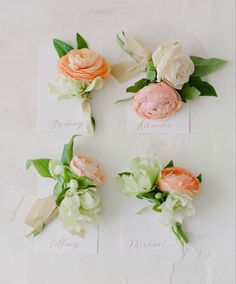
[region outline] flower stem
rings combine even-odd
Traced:
[[[182,246],[183,246],[188,243],[188,239],[186,235],[182,229],[181,225],[180,223],[176,223],[173,227],[172,225],[172,230],[176,237],[178,239]]]

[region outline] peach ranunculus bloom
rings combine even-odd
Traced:
[[[88,157],[83,156],[79,156],[76,154],[75,154],[72,159],[70,163],[70,167],[73,172],[77,175],[80,176],[85,176],[93,180],[94,184],[97,185],[101,184],[104,180],[104,176],[102,171],[96,160]]]
[[[111,69],[108,63],[105,58],[87,48],[83,48],[81,49],[74,49],[70,51],[65,55],[61,57],[58,63],[58,67],[59,73],[65,76],[70,78],[87,82],[92,82],[95,78],[100,77],[103,79],[106,79],[110,73]]]
[[[157,186],[161,191],[166,192],[173,192],[175,191],[183,193],[188,195],[194,198],[199,191],[200,189],[200,183],[198,179],[190,172],[187,170],[183,168],[177,167],[169,167],[171,168],[166,168],[162,170],[160,179],[158,182]]]
[[[181,97],[178,92],[167,84],[163,82],[155,84],[150,84],[139,90],[134,97],[132,104],[134,110],[141,118],[146,119],[161,119],[169,117],[176,113],[180,109],[182,105]]]

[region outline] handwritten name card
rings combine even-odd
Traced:
[[[127,112],[127,131],[130,133],[142,133],[144,134],[149,133],[172,134],[185,134],[189,133],[189,125],[190,109],[189,104],[183,104],[182,108],[179,111],[169,118],[157,120],[148,120],[140,118],[134,111],[132,108],[131,104],[129,102]]]
[[[53,83],[57,76],[57,67],[58,57],[55,50],[54,50],[53,46],[43,46],[39,48],[38,57],[38,102],[37,125],[37,130],[44,132],[68,132],[75,133],[83,135],[87,134],[86,122],[83,115],[81,105],[81,98],[77,97],[72,99],[58,101],[56,97],[49,92],[48,83]],[[96,110],[96,118],[99,122],[100,118],[98,116],[97,111],[100,115],[100,110]],[[100,100],[96,104],[96,108],[100,109]]]
[[[57,219],[53,221],[48,225],[44,229],[35,239],[35,248],[36,252],[68,253],[89,254],[97,254],[98,249],[97,248],[98,228],[93,226],[89,227],[86,231],[85,237],[81,238],[80,236],[71,234],[64,228],[63,223],[59,220],[58,216]],[[43,198],[51,194],[54,186],[54,181],[49,179],[45,179],[38,177],[37,184],[38,197]]]
[[[144,209],[142,214],[137,214],[140,210],[148,205],[146,201],[133,199],[132,200],[122,197],[121,208],[121,234],[120,247],[121,253],[126,254],[149,254],[164,255],[168,258],[168,254],[172,257],[176,256],[177,257],[181,256],[181,249],[178,243],[175,238],[171,233],[168,227],[166,227],[159,223],[159,214],[149,209],[145,210]]]

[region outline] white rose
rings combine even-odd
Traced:
[[[184,194],[177,192],[170,192],[165,202],[160,205],[159,207],[161,210],[161,220],[159,221],[165,225],[169,225],[173,226],[177,223],[178,223],[182,224],[183,220],[188,217],[194,216],[195,214],[195,209],[192,204],[192,198],[185,194]]]
[[[183,47],[181,43],[169,43],[160,46],[156,49],[152,56],[153,63],[157,71],[157,74],[159,81],[161,80],[165,82],[171,86],[176,89],[181,89],[184,84],[189,81],[189,77],[194,71],[194,65],[188,53]]]

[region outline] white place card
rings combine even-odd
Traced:
[[[133,110],[130,101],[128,105],[127,116],[127,133],[142,133],[144,134],[148,133],[171,134],[188,134],[190,129],[190,104],[188,103],[184,104],[179,111],[172,116],[164,119],[154,120],[149,120],[140,118]]]
[[[177,241],[168,227],[162,225],[158,221],[160,217],[157,213],[151,210],[144,210],[145,212],[141,214],[137,214],[139,211],[150,204],[146,200],[132,199],[122,197],[121,210],[121,234],[120,247],[121,253],[126,254],[148,254],[159,255],[168,257],[168,255],[173,258],[182,256],[182,251],[181,247]]]
[[[71,234],[64,228],[63,224],[58,217],[45,227],[41,233],[35,237],[35,248],[36,252],[41,252],[64,253],[93,254],[97,254],[98,250],[97,248],[98,232],[98,228],[93,226],[89,227],[86,231],[85,237],[81,238],[80,236]],[[49,196],[52,192],[53,188],[55,184],[55,181],[48,179],[38,177],[37,184],[38,198],[43,198]]]
[[[37,125],[37,130],[43,132],[68,132],[75,133],[83,135],[87,134],[87,129],[86,122],[83,116],[81,105],[81,98],[76,98],[65,100],[58,101],[56,97],[49,92],[48,83],[53,83],[57,76],[57,68],[58,56],[56,52],[52,46],[41,46],[38,51],[38,102]],[[98,119],[97,115],[101,111],[96,110],[95,118]],[[100,106],[99,102],[96,102],[96,108],[99,108]]]

